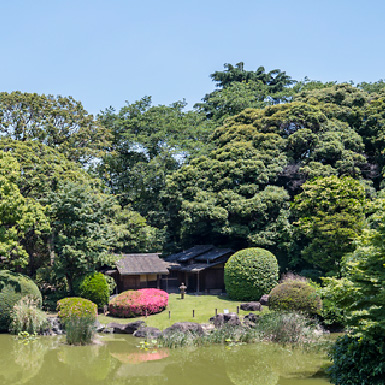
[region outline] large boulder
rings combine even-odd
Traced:
[[[190,322],[177,322],[179,323],[175,323],[168,328],[164,329],[163,334],[166,335],[171,334],[176,331],[185,332],[192,332],[200,335],[204,335],[204,331],[201,325],[202,324]]]
[[[106,325],[106,329],[112,329],[113,333],[118,334],[132,334],[138,329],[146,327],[146,326],[145,322],[141,321],[136,321],[134,322],[125,324],[115,323],[109,323]]]
[[[229,313],[220,313],[210,318],[210,322],[214,324],[216,328],[221,327],[225,324],[234,325],[241,325],[241,322],[239,317],[235,312],[231,312]]]
[[[244,317],[244,320],[248,322],[257,323],[260,317],[260,316],[251,312],[249,314]]]
[[[244,303],[240,305],[240,309],[242,310],[249,311],[262,311],[262,307],[260,303],[261,302],[251,302],[247,303]]]
[[[144,338],[149,337],[154,337],[154,338],[158,337],[163,334],[162,333],[159,329],[152,327],[146,327],[138,329],[132,334],[136,337],[140,337]]]
[[[269,302],[270,296],[271,295],[265,294],[260,298],[259,303],[262,305],[269,306]]]

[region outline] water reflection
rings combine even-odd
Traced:
[[[101,344],[83,347],[66,346],[61,338],[45,337],[25,345],[6,335],[0,335],[0,384],[79,385],[111,384],[172,385],[203,385],[207,384],[216,385],[327,385],[329,380],[319,377],[319,368],[328,361],[323,354],[309,353],[297,350],[293,351],[274,345],[260,344],[227,348],[218,346],[199,348],[144,350],[137,348],[138,340],[130,336],[119,337],[111,336],[101,337]]]

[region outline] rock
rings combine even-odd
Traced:
[[[64,329],[62,323],[61,325],[60,318],[58,317],[47,317],[47,325],[48,325],[46,329],[43,333],[45,335],[61,335],[64,333]]]
[[[245,303],[240,305],[240,309],[242,310],[249,311],[260,311],[262,310],[262,306],[261,306],[260,302],[248,302],[250,303]]]
[[[138,329],[132,334],[136,337],[155,337],[155,338],[161,335],[162,335],[162,333],[159,329],[152,327],[144,327],[139,329]]]
[[[260,298],[259,303],[262,305],[269,306],[269,301],[270,295],[266,294],[265,294]]]
[[[260,316],[250,312],[249,314],[244,317],[245,321],[251,322],[255,324],[259,320]]]
[[[220,313],[216,316],[210,318],[210,322],[214,324],[216,328],[217,327],[221,327],[225,324],[234,325],[241,325],[241,322],[239,317],[235,312],[232,312],[228,313]]]
[[[94,327],[97,332],[97,333],[101,333],[105,331],[106,325],[102,324],[97,320],[96,320],[94,324]]]
[[[178,322],[180,323],[175,323],[168,328],[166,328],[163,332],[164,335],[166,335],[176,331],[187,332],[193,332],[197,334],[202,335],[204,334],[204,331],[201,325],[202,324],[190,322]]]
[[[111,328],[115,334],[133,334],[136,330],[141,328],[146,327],[146,326],[145,322],[141,321],[135,321],[137,322],[127,323],[129,324],[111,323],[107,324],[106,327],[107,329]]]

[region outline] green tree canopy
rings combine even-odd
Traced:
[[[295,233],[300,240],[301,256],[309,263],[327,272],[339,273],[341,260],[345,254],[354,250],[353,242],[363,231],[365,215],[364,209],[365,201],[365,190],[363,185],[351,177],[339,177],[334,176],[319,177],[302,185],[303,192],[297,195],[294,200],[293,214],[297,219]]]
[[[109,145],[110,135],[108,130],[100,125],[83,107],[81,103],[70,97],[65,97],[32,93],[17,92],[10,93],[0,92],[0,132],[7,137],[20,141],[35,140],[54,148],[65,155],[68,159],[86,164],[96,157],[100,157]]]

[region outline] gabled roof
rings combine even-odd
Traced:
[[[173,254],[166,258],[166,261],[171,262],[177,261],[179,262],[183,262],[197,257],[215,248],[214,247],[213,245],[198,245],[193,247],[192,247],[187,250],[174,254]]]
[[[213,261],[226,255],[227,254],[232,254],[233,250],[229,248],[213,248],[213,249],[203,254],[202,254],[195,258],[196,261],[205,261],[208,263]]]
[[[139,254],[121,254],[121,258],[116,264],[118,272],[122,275],[133,275],[156,274],[169,274],[165,261],[158,257],[158,253],[143,253]]]

